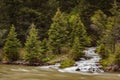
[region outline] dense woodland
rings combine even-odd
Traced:
[[[120,68],[120,0],[0,0],[0,49],[1,47],[0,54],[0,60],[2,61],[6,61],[11,62],[20,60],[21,61],[26,61],[30,63],[54,63],[60,61],[62,66],[60,67],[67,67],[73,65],[75,60],[76,60],[80,57],[83,57],[84,55],[83,51],[86,47],[97,46],[97,50],[96,50],[100,55],[102,57],[101,64],[105,67],[109,66],[110,65],[118,65]]]

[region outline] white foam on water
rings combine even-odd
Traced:
[[[29,70],[20,68],[16,69],[10,69],[13,71],[20,71],[25,72],[29,72]]]
[[[39,68],[45,69],[49,69],[53,68],[51,69],[56,69],[61,72],[73,72],[74,74],[74,72],[78,73],[78,72],[93,73],[103,73],[104,71],[100,68],[102,67],[99,62],[101,58],[100,57],[96,52],[95,54],[96,47],[90,47],[92,48],[87,48],[89,49],[84,50],[86,58],[87,56],[88,58],[89,59],[81,58],[80,59],[80,60],[75,62],[75,65],[74,66],[62,69],[58,68],[60,67],[60,63],[56,63],[55,65],[43,66],[42,66]]]

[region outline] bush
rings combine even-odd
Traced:
[[[120,65],[120,48],[118,46],[114,54],[115,58],[114,56],[114,63],[118,65]]]
[[[75,38],[72,48],[70,52],[71,56],[72,59],[76,60],[84,55],[83,50],[84,49],[82,45],[81,44],[80,39],[79,41],[79,37],[75,37]]]
[[[109,55],[111,52],[109,48],[103,44],[101,44],[96,50],[100,55],[103,59],[105,59],[109,57]]]
[[[42,62],[47,62],[51,60],[51,58],[49,57],[45,58],[44,59],[43,57]]]
[[[99,62],[102,64],[103,68],[104,68],[114,63],[114,60],[115,56],[111,54],[109,54],[109,57],[105,59],[103,59]]]
[[[67,59],[63,61],[62,60],[60,68],[64,68],[69,67],[74,65],[75,61],[73,60]]]

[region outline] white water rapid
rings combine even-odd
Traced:
[[[41,66],[40,68],[45,69],[55,69],[61,72],[76,72],[74,73],[83,72],[87,73],[85,72],[92,73],[100,73],[105,72],[100,68],[102,67],[99,62],[101,58],[100,57],[96,52],[95,54],[96,47],[93,47],[89,48],[85,50],[84,49],[86,59],[84,58],[80,58],[80,60],[75,62],[75,65],[74,66],[62,69],[59,68],[60,64],[58,63],[57,63],[54,65],[45,66]]]

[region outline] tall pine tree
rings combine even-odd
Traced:
[[[25,60],[31,62],[29,63],[38,62],[41,55],[40,50],[40,44],[41,42],[39,40],[38,33],[36,29],[35,30],[35,25],[33,24],[32,23],[31,28],[27,37],[27,39],[25,45],[25,50],[26,52],[25,56]]]
[[[100,38],[103,34],[104,36],[104,32],[106,28],[107,21],[107,17],[106,13],[105,15],[103,11],[99,10],[97,12],[96,10],[94,14],[91,18],[92,23],[91,27],[95,34],[93,35],[98,35],[95,37]]]
[[[82,52],[83,48],[82,49],[81,43],[79,39],[80,38],[76,36],[74,39],[73,45],[72,48],[70,52],[72,56],[73,59],[77,59],[83,56],[84,53]]]
[[[74,40],[76,37],[77,36],[80,42],[81,46],[88,46],[90,43],[90,37],[87,35],[86,28],[82,22],[78,14],[74,15],[71,16],[70,24],[71,22],[72,30],[70,36],[72,37],[70,38],[71,40],[71,44],[74,45],[74,44],[72,44],[73,43],[74,43]]]
[[[52,23],[48,32],[49,39],[48,37],[49,43],[49,48],[50,52],[60,54],[61,53],[61,49],[62,45],[66,42],[65,39],[67,37],[66,34],[66,29],[67,29],[65,25],[64,15],[65,14],[61,13],[60,9],[58,9],[54,17],[53,18],[53,23]]]
[[[21,45],[19,40],[17,38],[17,32],[16,34],[14,26],[13,24],[8,35],[7,40],[6,39],[5,45],[3,49],[4,50],[4,54],[3,55],[5,60],[12,61],[18,60],[19,58],[19,49]]]

